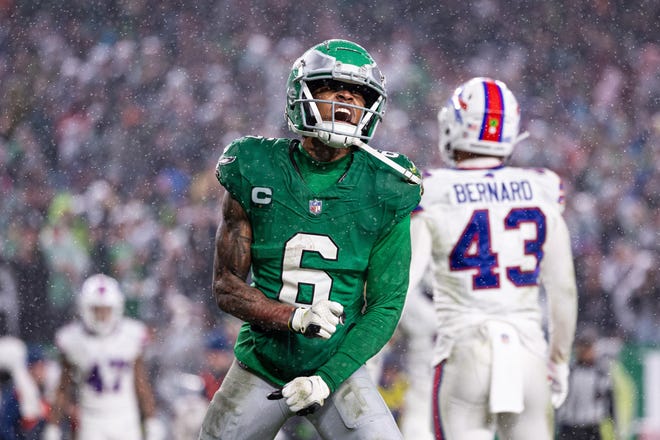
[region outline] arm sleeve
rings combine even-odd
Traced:
[[[547,295],[549,306],[549,336],[550,360],[556,363],[568,363],[575,332],[577,316],[577,291],[574,268],[568,229],[562,217],[558,217],[551,225],[552,229],[547,232],[550,239],[546,242],[545,254],[542,264],[541,279]]]
[[[409,286],[402,315],[399,326],[408,335],[421,340],[425,339],[430,341],[436,327],[436,316],[432,299],[427,296],[425,292],[428,282],[428,272],[431,259],[432,249],[431,243],[432,237],[426,223],[421,214],[413,214],[411,221],[411,246],[412,254],[410,268],[410,275]]]
[[[431,260],[432,252],[432,239],[431,234],[423,218],[418,214],[412,216],[411,223],[411,240],[412,252],[410,270],[409,289],[411,290],[416,288],[420,285],[421,281],[426,273],[428,267]]]
[[[408,285],[410,256],[410,218],[406,217],[376,244],[372,253],[366,285],[366,307],[364,313],[347,335],[337,353],[323,366],[317,372],[333,392],[344,381],[382,348],[390,339],[398,323],[404,304]]]

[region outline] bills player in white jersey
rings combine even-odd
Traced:
[[[65,414],[74,402],[72,398],[75,391],[77,408],[77,420],[70,421],[75,427],[74,438],[82,440],[158,440],[165,437],[164,427],[157,417],[155,403],[143,358],[143,352],[148,338],[146,326],[141,322],[124,316],[124,297],[116,280],[103,274],[97,274],[90,277],[83,283],[78,301],[79,318],[57,330],[55,341],[61,356],[61,377],[49,421],[42,438],[46,440],[61,440]]]
[[[552,406],[559,407],[567,394],[568,364],[575,330],[577,310],[575,277],[568,230],[562,215],[564,201],[560,178],[551,170],[508,167],[504,163],[522,137],[519,133],[520,112],[516,98],[503,82],[487,78],[473,78],[458,88],[446,106],[439,112],[440,148],[443,157],[453,168],[431,170],[423,181],[425,189],[419,211],[413,218],[413,252],[411,280],[421,279],[423,271],[430,270],[437,322],[437,335],[433,358],[433,424],[436,440],[492,440],[494,435],[511,440],[549,440],[553,438]],[[549,323],[547,341],[543,327],[543,309],[540,303],[541,285],[547,294]]]

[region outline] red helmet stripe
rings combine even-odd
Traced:
[[[485,109],[484,117],[481,128],[480,140],[500,142],[502,137],[503,120],[504,112],[504,105],[502,91],[500,87],[493,81],[484,81]]]

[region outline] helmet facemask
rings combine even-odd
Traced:
[[[348,148],[358,140],[366,143],[373,137],[377,125],[382,118],[385,109],[386,95],[383,87],[384,79],[376,65],[366,51],[356,44],[341,40],[330,40],[311,49],[295,62],[288,82],[286,115],[290,129],[303,136],[317,138],[327,145],[337,148]],[[324,83],[359,91],[365,99],[365,107],[352,104],[314,98],[313,93]],[[336,117],[337,113],[335,109],[341,107],[350,109],[361,114],[357,126]],[[332,118],[323,121],[318,108],[318,103],[326,103],[332,106]]]

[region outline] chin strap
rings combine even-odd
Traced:
[[[524,140],[530,136],[530,134],[528,131],[524,131],[517,136],[513,143],[514,146],[518,143]]]
[[[410,183],[418,185],[422,183],[422,179],[411,171],[405,168],[392,160],[385,155],[381,152],[369,146],[369,145],[358,139],[354,139],[353,144],[373,156],[387,165],[392,168],[399,173]]]

